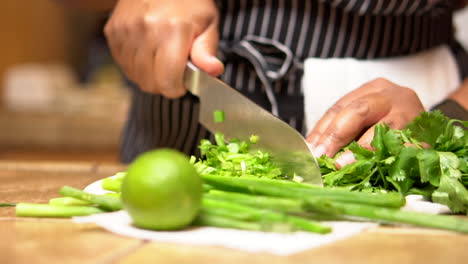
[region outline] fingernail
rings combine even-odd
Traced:
[[[344,166],[355,162],[356,160],[353,153],[351,152],[345,152],[336,159],[337,166],[338,164],[340,168],[344,167]]]
[[[312,154],[316,157],[320,157],[326,153],[326,149],[324,145],[322,144],[319,145],[315,147],[312,147]]]

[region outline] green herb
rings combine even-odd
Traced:
[[[224,122],[225,118],[225,113],[223,111],[219,110],[215,110],[213,113],[214,121],[215,123],[219,123]]]
[[[257,135],[251,135],[249,139],[249,140],[252,144],[256,144],[258,142],[259,138],[259,136]]]
[[[202,157],[198,159],[192,156],[190,160],[200,175],[218,175],[238,177],[241,176],[250,176],[272,178],[292,178],[293,175],[288,176],[282,174],[280,168],[271,161],[270,154],[260,151],[251,151],[249,142],[232,139],[226,142],[224,135],[220,133],[214,133],[215,145],[205,139],[201,141],[199,146]],[[259,140],[254,137],[253,141]]]
[[[362,148],[355,141],[343,149],[352,150],[357,160],[355,163],[345,166],[339,171],[334,166],[334,160],[324,156],[318,159],[326,186],[338,186],[353,190],[372,192],[384,190],[396,190],[404,195],[411,194],[421,194],[437,202],[447,205],[455,213],[468,213],[468,173],[467,169],[468,153],[468,134],[463,128],[453,125],[456,121],[467,127],[468,122],[448,119],[439,110],[431,113],[422,113],[402,130],[390,129],[386,124],[378,124],[375,129],[373,140],[371,144],[376,150],[372,151]],[[426,148],[427,144],[431,147]]]

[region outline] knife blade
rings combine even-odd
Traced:
[[[230,86],[200,70],[191,63],[187,63],[184,76],[184,83],[187,89],[200,100],[199,122],[212,133],[219,132],[224,134],[227,139],[235,138],[248,141],[251,135],[259,135],[259,140],[257,144],[252,144],[252,148],[270,153],[273,162],[279,166],[284,174],[290,176],[296,175],[302,177],[304,182],[322,186],[322,179],[319,167],[303,136],[286,123],[259,106]],[[223,111],[225,118],[223,122],[215,123],[213,116],[214,111]]]

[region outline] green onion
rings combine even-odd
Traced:
[[[214,122],[216,123],[220,123],[224,121],[225,119],[225,113],[223,111],[219,110],[215,110],[213,113],[214,118]]]
[[[62,217],[82,216],[105,212],[98,208],[90,206],[73,206],[57,205],[41,204],[21,203],[16,204],[16,216],[27,217],[57,217],[64,218]]]
[[[53,198],[49,200],[49,205],[53,205],[72,206],[87,206],[91,204],[92,203],[83,200],[70,197],[59,197],[57,198]]]
[[[122,209],[122,204],[120,199],[118,198],[106,195],[98,195],[85,192],[84,191],[67,186],[65,186],[60,189],[60,194],[66,197],[71,197],[79,199],[95,204],[104,210],[109,211],[114,211]]]
[[[250,142],[254,144],[256,144],[258,142],[259,138],[259,136],[257,135],[251,135],[249,139]]]

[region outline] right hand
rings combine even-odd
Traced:
[[[223,64],[216,57],[219,38],[218,27],[219,13],[213,0],[119,0],[110,19],[104,29],[113,57],[121,67],[130,80],[138,84],[143,91],[160,94],[170,98],[176,98],[185,94],[186,90],[183,84],[183,77],[186,64],[190,56],[193,63],[202,70],[214,76],[220,75],[224,71]]]

